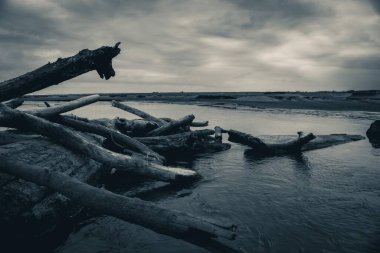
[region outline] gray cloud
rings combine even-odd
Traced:
[[[0,45],[3,55],[0,59],[0,79],[5,80],[31,70],[57,58],[72,55],[84,48],[94,48],[104,45],[112,45],[118,41],[122,42],[122,54],[116,58],[114,64],[118,75],[106,83],[98,78],[96,73],[89,73],[70,81],[66,84],[50,88],[43,92],[116,92],[183,91],[294,90],[326,90],[379,88],[380,32],[378,28],[380,21],[378,0],[363,1],[347,0],[343,6],[338,0],[190,0],[183,1],[167,0],[135,1],[65,0],[29,0],[27,5],[22,0],[0,1]]]

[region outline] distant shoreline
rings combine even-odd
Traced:
[[[322,110],[345,111],[361,111],[380,112],[380,90],[372,91],[356,91],[334,92],[183,92],[170,92],[160,93],[156,92],[150,93],[105,93],[101,94],[101,101],[113,101],[111,100],[126,101],[156,102],[173,103],[180,103],[215,106],[237,107],[242,106],[260,109],[299,109]],[[53,95],[28,95],[24,96],[25,101],[67,101],[77,99],[90,94],[55,94]]]

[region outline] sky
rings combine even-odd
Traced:
[[[108,81],[103,80],[93,71],[59,85],[48,88],[39,93],[151,92],[232,91],[299,91],[380,89],[380,0],[145,0],[60,0],[0,0],[0,81],[4,81],[35,69],[58,58],[71,56],[85,48],[94,49],[104,45],[112,46],[120,40],[122,52],[112,61],[117,75]]]

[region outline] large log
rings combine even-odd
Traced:
[[[21,178],[49,188],[60,193],[74,201],[99,212],[113,216],[135,224],[143,226],[157,232],[178,238],[191,240],[195,233],[199,236],[206,238],[223,238],[233,240],[236,236],[235,232],[236,226],[233,225],[217,224],[183,213],[176,211],[164,209],[153,204],[136,198],[129,198],[122,195],[115,194],[106,190],[97,188],[81,182],[65,174],[48,169],[22,163],[11,158],[4,156],[0,153],[1,161],[0,170]]]
[[[267,136],[260,136],[261,138],[254,137],[254,136],[231,130],[227,130],[230,136],[234,136],[228,140],[252,147],[252,151],[263,153],[267,152],[272,153],[287,153],[308,151],[313,150],[320,149],[333,146],[361,140],[365,139],[365,137],[358,135],[337,134],[325,135],[316,135],[313,139],[299,147],[295,149],[289,149],[287,152],[288,145],[298,141],[298,137],[296,136],[285,135]],[[311,136],[300,137],[302,139],[306,137],[311,139]],[[275,148],[280,148],[283,150],[272,150]],[[304,139],[306,141],[308,140]]]
[[[78,120],[74,117],[70,116],[62,115],[53,119],[54,121],[59,123],[73,128],[77,130],[91,133],[99,135],[111,140],[114,145],[118,146],[123,149],[129,149],[140,153],[149,158],[150,157],[154,158],[156,161],[162,164],[165,159],[154,151],[142,143],[135,139],[109,128],[102,125],[91,122],[87,122],[82,119]]]
[[[105,78],[107,80],[116,74],[112,66],[112,59],[120,53],[120,49],[118,47],[120,43],[118,43],[113,47],[106,46],[93,50],[84,49],[74,56],[66,58],[59,58],[56,62],[47,64],[35,70],[18,77],[5,81],[0,83],[0,102],[8,100],[17,97],[55,85],[90,71],[96,70],[101,78]]]
[[[156,123],[160,126],[167,124],[165,123],[167,122],[163,120],[155,117],[147,113],[132,107],[114,100],[112,102],[112,106],[123,110],[129,112],[142,118],[148,121],[151,121]]]
[[[156,136],[165,134],[184,126],[189,125],[194,119],[195,118],[194,115],[188,115],[178,120],[176,120],[166,123],[166,124],[147,133],[146,136]]]
[[[27,112],[36,116],[43,117],[45,118],[54,116],[85,106],[96,102],[100,100],[100,95],[89,95],[91,96],[86,96],[75,100],[63,103],[59,105],[54,106],[50,106],[46,108],[32,110]]]
[[[263,153],[274,154],[291,153],[295,153],[300,152],[303,146],[315,138],[315,137],[312,133],[289,142],[276,144],[268,144],[264,143],[261,139],[245,133],[239,131],[233,130],[228,130],[229,137],[229,141],[234,142],[246,145],[254,149],[255,151]]]
[[[0,126],[2,126],[29,130],[50,138],[55,142],[66,147],[67,148],[83,154],[109,167],[127,171],[165,181],[174,181],[180,179],[184,179],[189,178],[191,179],[199,177],[197,173],[190,170],[179,168],[167,167],[157,164],[134,158],[126,155],[122,155],[108,150],[93,143],[79,134],[61,125],[47,121],[41,118],[25,113],[9,108],[4,105],[0,104]]]

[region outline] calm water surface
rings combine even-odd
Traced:
[[[239,225],[237,239],[231,244],[245,252],[379,252],[380,246],[380,149],[373,149],[366,139],[365,140],[334,147],[307,152],[300,156],[289,156],[257,159],[246,153],[246,148],[234,143],[229,151],[198,156],[192,162],[183,165],[198,171],[203,177],[200,181],[184,189],[173,190],[146,198],[164,207],[183,211],[222,222],[231,221]],[[193,113],[198,121],[209,120],[211,128],[217,125],[246,132],[254,135],[279,134],[294,134],[300,130],[317,134],[343,133],[364,135],[372,120],[365,117],[346,117],[343,113],[330,115],[314,113],[310,114],[273,111],[232,110],[191,105],[182,105],[151,103],[128,103],[156,116],[179,118],[187,114]],[[78,225],[63,243],[56,249],[57,253],[80,252],[84,253],[103,252],[174,252],[191,253],[207,251],[190,244],[158,234],[138,226],[132,225],[111,217],[103,217],[91,218]],[[77,115],[92,118],[112,118],[116,116],[130,118],[134,116],[112,107],[107,103],[99,103],[74,111]]]

